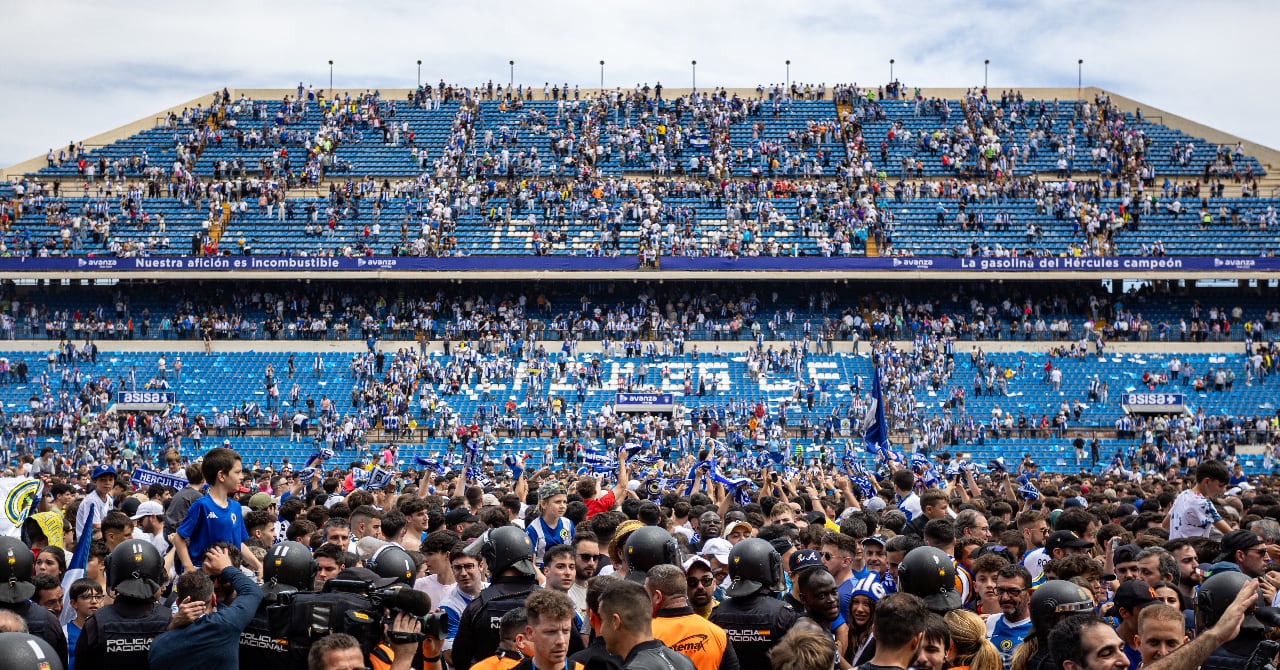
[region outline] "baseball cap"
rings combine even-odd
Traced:
[[[478,521],[478,517],[472,515],[468,509],[464,507],[458,507],[449,511],[445,516],[445,525],[452,526],[465,523],[473,523]]]
[[[727,540],[717,537],[708,539],[701,550],[700,554],[705,557],[713,557],[722,564],[728,564],[729,560],[729,555],[732,549],[732,545]]]
[[[128,515],[134,514],[140,506],[142,501],[135,497],[131,496],[124,498],[118,509]]]
[[[264,492],[257,492],[252,495],[248,502],[249,506],[252,510],[259,511],[265,510],[276,502],[271,495]]]
[[[882,498],[876,497],[872,497],[863,503],[863,506],[872,511],[881,511],[887,507],[887,503]]]
[[[708,571],[712,571],[713,568],[708,560],[702,556],[694,554],[685,559],[681,567],[687,573],[693,565],[701,565],[705,567]]]
[[[551,481],[541,485],[538,492],[539,502],[545,501],[557,495],[561,495],[565,493],[563,486],[559,482]]]
[[[740,526],[745,528],[745,533],[749,536],[752,530],[752,526],[746,521],[737,520],[729,522],[726,527],[723,534],[726,537],[732,533],[734,529]]]
[[[886,546],[887,541],[883,536],[877,535],[872,535],[863,539],[862,542],[863,545],[870,543],[878,544],[882,547]]]
[[[1047,554],[1052,555],[1053,551],[1059,548],[1086,548],[1092,546],[1092,544],[1080,538],[1072,531],[1063,530],[1052,533],[1047,539],[1045,543],[1045,550]]]
[[[1153,588],[1144,580],[1128,580],[1120,585],[1115,594],[1113,601],[1116,606],[1129,610],[1136,610],[1159,601]]]
[[[103,464],[96,466],[92,472],[90,479],[95,480],[100,477],[108,474],[114,477],[117,476],[117,472],[113,466],[109,464]]]
[[[1234,562],[1235,552],[1243,550],[1248,550],[1265,543],[1252,531],[1240,529],[1228,533],[1222,538],[1220,554],[1216,558],[1216,562],[1229,561]]]
[[[801,549],[792,554],[789,561],[789,571],[794,574],[798,573],[808,568],[821,567],[824,565],[818,552],[812,549]]]
[[[1117,547],[1113,554],[1113,564],[1125,563],[1135,561],[1138,555],[1143,550],[1139,547],[1132,544],[1128,544]]]
[[[482,506],[499,506],[500,502],[496,495],[489,493],[485,493],[482,498]]]
[[[147,501],[141,503],[136,511],[130,518],[135,521],[148,516],[163,516],[165,513],[163,506],[157,501]]]

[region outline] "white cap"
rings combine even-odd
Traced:
[[[713,557],[722,564],[728,564],[729,560],[729,555],[732,549],[732,545],[725,538],[712,538],[707,540],[700,553],[704,557],[708,556]]]
[[[135,521],[148,516],[162,516],[165,514],[163,506],[158,501],[145,501],[140,504],[135,513],[131,518]]]
[[[702,556],[695,554],[685,559],[685,560],[682,564],[682,568],[686,573],[694,564],[702,564],[709,572],[714,569],[708,560]]]

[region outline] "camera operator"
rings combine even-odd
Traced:
[[[371,670],[439,670],[443,667],[440,656],[443,640],[440,635],[430,632],[424,632],[422,618],[408,612],[393,608],[386,610],[384,621],[384,633],[382,641],[369,655],[369,662]]]

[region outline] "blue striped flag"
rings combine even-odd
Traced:
[[[62,581],[63,599],[63,605],[60,621],[64,625],[75,618],[76,612],[70,603],[71,584],[85,576],[90,550],[93,526],[96,521],[96,507],[91,507],[83,527],[76,529],[76,546],[68,565]]]

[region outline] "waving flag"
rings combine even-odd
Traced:
[[[34,504],[39,502],[42,485],[37,478],[0,478],[0,498],[3,502],[3,513],[0,517],[0,534],[16,538],[20,536],[23,523],[33,511]]]
[[[852,475],[850,478],[851,483],[858,489],[863,499],[868,499],[875,497],[876,493],[874,485],[868,477],[863,475]]]
[[[1037,488],[1028,480],[1024,480],[1016,492],[1026,500],[1034,501],[1039,499],[1041,494]]]
[[[582,458],[583,462],[594,465],[607,465],[614,462],[609,456],[591,453],[583,453]]]
[[[93,525],[96,521],[96,508],[91,508],[83,527],[76,529],[77,542],[62,581],[63,599],[63,606],[60,620],[64,625],[75,618],[76,612],[70,603],[71,586],[75,581],[84,577],[89,559]]]
[[[874,370],[873,383],[870,402],[861,425],[867,450],[877,454],[884,454],[886,459],[891,449],[884,411],[884,403],[880,372],[878,366]]]
[[[371,491],[384,489],[393,481],[393,474],[379,467],[374,467],[368,474],[366,483],[364,488]]]
[[[911,453],[910,462],[911,467],[919,472],[929,467],[930,463],[929,457],[919,451]]]
[[[321,448],[309,457],[307,461],[304,465],[304,468],[321,468],[324,462],[334,457],[334,450],[327,448]]]

